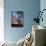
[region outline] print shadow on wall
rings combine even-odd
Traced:
[[[23,11],[11,11],[11,27],[23,27],[24,23],[24,16]]]

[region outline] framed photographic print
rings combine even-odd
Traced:
[[[14,27],[23,27],[24,23],[24,18],[23,11],[11,11],[11,26]]]

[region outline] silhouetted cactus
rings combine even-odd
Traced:
[[[37,15],[34,19],[33,21],[36,21],[36,23],[40,23],[40,19],[41,19],[43,23],[43,17],[42,16],[44,12],[46,9],[43,9],[43,11],[39,11]]]

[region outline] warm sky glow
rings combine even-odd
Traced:
[[[4,3],[3,1],[5,0],[0,0],[0,7],[3,7]]]

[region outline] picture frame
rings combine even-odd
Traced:
[[[24,15],[23,11],[11,11],[11,27],[23,27],[24,23]]]

